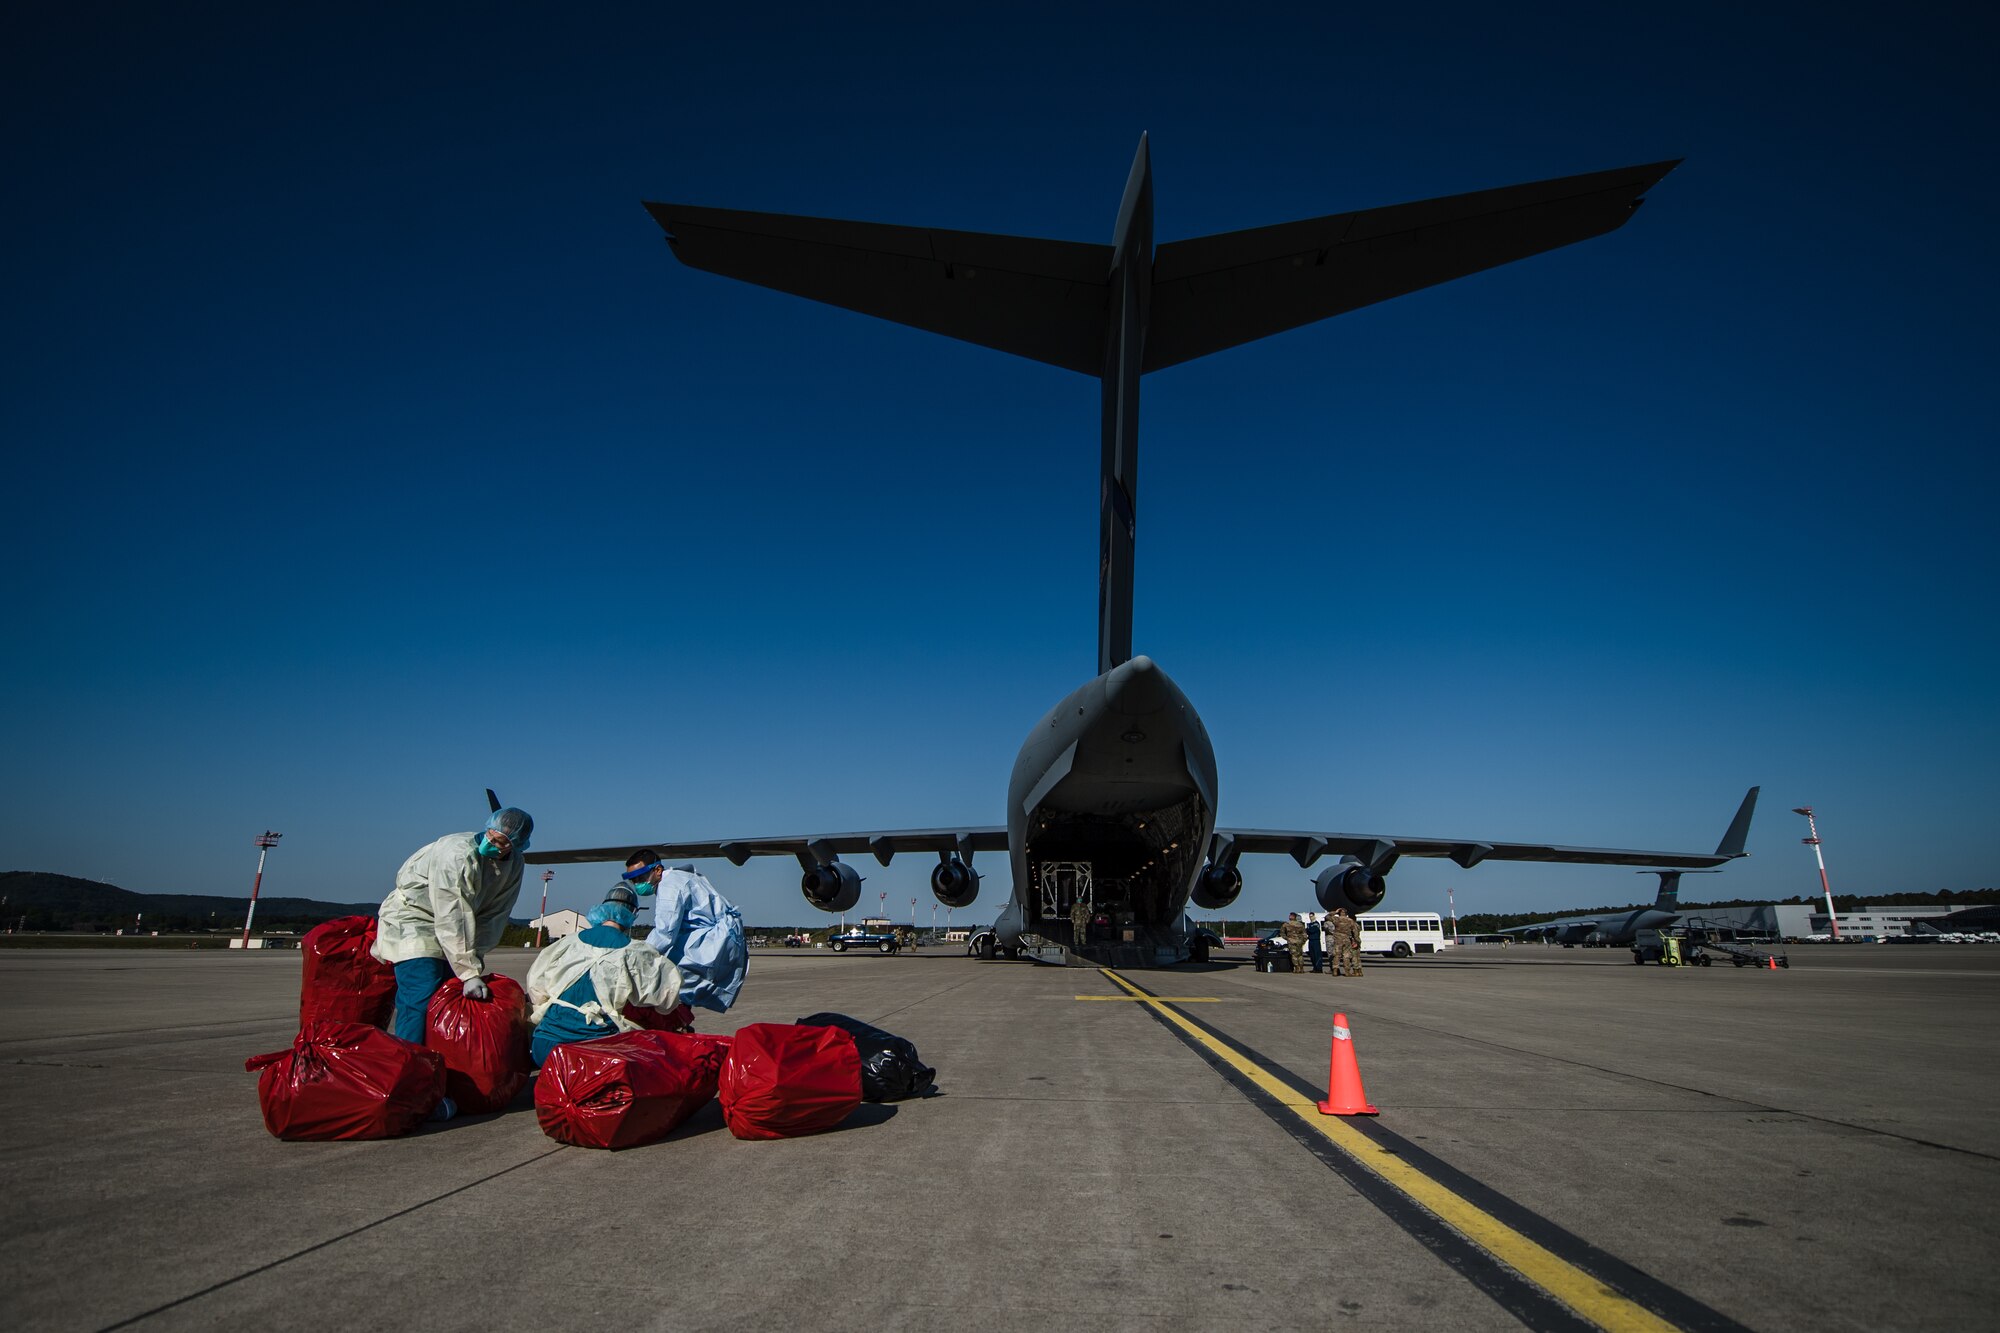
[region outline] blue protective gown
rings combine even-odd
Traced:
[[[665,871],[653,904],[655,924],[645,941],[675,964],[682,973],[681,1001],[692,1006],[725,1013],[735,1001],[747,969],[747,952],[741,914],[700,873],[678,868]]]

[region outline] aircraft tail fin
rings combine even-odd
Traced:
[[[1150,310],[1153,263],[1153,193],[1148,139],[1142,135],[1131,167],[1114,230],[1107,306],[1108,330],[1102,353],[1101,402],[1099,674],[1108,672],[1131,658],[1138,454],[1138,412]]]
[[[1660,878],[1659,889],[1654,907],[1669,910],[1678,910],[1678,894],[1681,876],[1683,872],[1679,870],[1664,869],[1648,872],[1657,874]]]
[[[654,202],[645,204],[682,264],[1101,378],[1102,386],[1099,667],[1105,673],[1130,658],[1140,382],[1147,373],[1617,229],[1677,162],[1665,161],[1155,245],[1149,146],[1141,135],[1110,246]]]
[[[1715,852],[1716,856],[1734,858],[1746,856],[1745,845],[1761,787],[1753,786],[1748,791]]]

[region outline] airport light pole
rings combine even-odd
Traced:
[[[1453,887],[1448,885],[1448,913],[1451,923],[1451,937],[1455,942],[1457,933],[1455,907],[1455,895]]]
[[[283,835],[268,830],[254,840],[256,846],[261,848],[242,939],[241,948],[248,952],[250,933],[261,885],[261,879],[268,851],[276,845]]]
[[[546,906],[548,886],[553,877],[553,870],[545,870],[541,876],[542,881],[541,912],[539,923],[539,940],[538,947],[546,946]]]
[[[1812,806],[1793,808],[1793,812],[1808,818],[1809,836],[1801,841],[1813,847],[1828,913],[1831,935],[1836,942],[1839,938],[1838,923],[1824,862],[1820,839],[1817,834],[1816,821]]]

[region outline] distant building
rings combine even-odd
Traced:
[[[587,923],[583,915],[573,910],[565,909],[529,920],[529,928],[538,930],[546,928],[548,937],[553,939],[575,934],[586,928]]]
[[[1915,932],[1915,923],[1950,915],[1955,909],[1945,906],[1927,905],[1865,904],[1853,911],[1839,913],[1837,919],[1841,937],[1874,938],[1908,935]],[[1831,931],[1830,918],[1823,912],[1814,912],[1812,929],[1814,933],[1826,933]]]
[[[1768,904],[1745,906],[1713,907],[1697,903],[1680,904],[1680,925],[1687,928],[1731,930],[1744,934],[1781,939],[1831,933],[1832,926],[1823,904]],[[1837,916],[1842,938],[1863,939],[1905,935],[1916,931],[1916,923],[1936,919],[1952,912],[1953,908],[1927,905],[1867,904]]]
[[[1713,907],[1702,904],[1684,902],[1679,905],[1680,925],[1687,928],[1732,931],[1746,935],[1775,939],[1799,938],[1813,932],[1811,907],[1803,904],[1764,904],[1745,906]]]
[[[1982,905],[1952,911],[1947,915],[1912,922],[1912,933],[2000,931],[2000,905]]]

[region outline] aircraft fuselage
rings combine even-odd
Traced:
[[[1552,927],[1548,934],[1555,942],[1567,945],[1617,946],[1632,944],[1640,931],[1665,929],[1679,919],[1679,912],[1647,906],[1618,916],[1588,922]]]
[[[999,947],[1016,948],[1024,935],[1073,946],[1071,907],[1081,895],[1095,918],[1106,918],[1086,952],[1093,957],[1135,947],[1142,964],[1173,963],[1188,957],[1187,901],[1203,865],[1216,818],[1217,778],[1212,746],[1198,714],[1176,684],[1150,659],[1141,655],[1120,664],[1072,692],[1038,722],[1018,753],[1009,786],[1008,837],[1014,891],[993,926]]]

